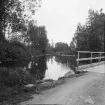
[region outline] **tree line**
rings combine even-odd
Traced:
[[[76,30],[71,42],[70,41],[70,45],[65,44],[67,43],[61,43],[63,42],[56,43],[55,48],[55,50],[59,52],[60,51],[64,53],[65,53],[65,50],[67,55],[67,53],[70,54],[75,54],[77,50],[78,51],[89,51],[104,52],[105,50],[105,12],[104,14],[103,9],[100,9],[100,11],[97,11],[90,9],[88,13],[88,16],[86,20],[85,24],[82,25],[81,23],[78,23]],[[67,50],[68,49],[70,50]]]
[[[100,9],[100,11],[97,11],[90,9],[88,13],[88,18],[86,20],[85,24],[83,25],[80,23],[78,23],[76,31],[72,40],[71,44],[74,44],[75,48],[75,51],[81,50],[84,51],[93,51],[100,52],[100,51],[104,52],[105,50],[105,44],[104,46],[105,40],[105,12],[104,14],[103,9]]]

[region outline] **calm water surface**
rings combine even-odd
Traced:
[[[53,58],[48,61],[47,62],[47,68],[44,79],[52,79],[56,80],[60,77],[64,76],[64,74],[65,74],[70,71],[71,71],[71,75],[73,73],[73,69],[72,71],[71,68],[66,64],[60,63],[56,61],[56,57],[54,56],[55,57],[51,57]],[[66,62],[65,61],[65,63],[66,63]]]
[[[1,67],[5,67],[9,69],[15,69],[13,70],[20,68],[24,70],[30,71],[29,72],[32,76],[38,80],[51,79],[56,80],[60,77],[64,76],[67,72],[71,72],[71,74],[75,72],[75,68],[76,64],[75,57],[70,57],[66,56],[68,57],[51,56],[44,56],[40,57],[37,57],[34,59],[30,61],[14,62],[7,63],[3,63],[0,65]]]

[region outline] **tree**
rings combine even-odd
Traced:
[[[31,44],[32,49],[34,54],[37,54],[35,53],[40,54],[45,54],[46,53],[47,43],[48,45],[47,33],[45,27],[46,26],[37,26],[35,25],[31,22],[30,21],[28,28],[28,30],[26,36],[26,41]]]
[[[69,47],[67,43],[57,42],[55,45],[55,51],[58,52],[65,53],[65,54],[69,53]]]
[[[5,39],[5,35],[4,37],[6,30],[6,28],[9,28],[7,27],[9,24],[10,28],[11,26],[12,32],[22,31],[21,32],[25,30],[26,32],[26,28],[25,26],[29,18],[28,19],[29,15],[32,15],[36,10],[35,6],[36,8],[37,6],[37,9],[40,4],[40,0],[20,0],[22,1],[18,0],[1,0],[0,3],[0,40],[1,40]],[[32,13],[28,15],[29,14],[24,14],[27,13]],[[28,4],[25,4],[26,3]]]
[[[49,43],[48,42],[47,49],[47,53],[52,54],[54,53],[54,49],[52,45]]]
[[[0,33],[0,38],[1,36],[0,40],[1,40],[5,39],[5,35],[4,37],[5,33],[6,29],[5,31],[6,28],[8,23],[12,22],[12,26],[13,24],[14,26],[13,22],[14,23],[17,21],[14,22],[13,19],[14,17],[14,20],[17,20],[19,15],[18,13],[22,13],[20,11],[20,4],[19,0],[15,1],[17,0],[1,0],[0,3],[0,8],[1,6],[0,11],[0,30],[1,28]],[[19,20],[17,23],[19,24]]]
[[[46,26],[40,26],[39,28],[38,26],[38,30],[39,44],[39,49],[42,54],[45,54],[46,53],[46,49],[48,44],[47,33],[45,27]]]
[[[15,36],[15,39],[9,41],[5,40],[5,34],[7,34],[8,25],[10,27],[11,31],[11,35],[15,33],[25,33],[23,32],[27,31],[27,24],[28,18],[26,21],[25,17],[28,17],[28,14],[26,15],[25,16],[26,8],[27,5],[23,4],[23,1],[26,2],[24,1],[28,2],[29,0],[1,0],[0,3],[1,8],[0,9],[0,60],[3,59],[1,60],[14,59],[19,59],[23,58],[22,59],[30,57],[27,55],[29,55],[27,49],[26,51],[26,46],[21,44],[18,40],[18,39],[20,40],[18,35],[17,39]],[[33,1],[28,4],[29,8],[27,12],[33,13],[31,12],[36,9],[34,9],[35,3],[34,6],[33,4],[31,4],[35,2],[39,0],[32,0],[30,1]],[[20,45],[19,44],[23,46],[24,47],[17,46]],[[32,5],[33,5],[31,8],[29,7]],[[18,45],[17,44],[18,42]]]
[[[99,11],[95,11],[90,9],[89,12],[89,14],[85,25],[81,25],[80,23],[78,24],[76,32],[74,36],[74,38],[76,46],[76,50],[82,50],[97,51],[104,51],[105,46],[104,45],[104,36],[105,38],[104,33],[104,29],[105,15],[102,11],[102,9],[98,12]]]
[[[70,53],[73,54],[75,53],[75,47],[76,47],[74,42],[72,41],[70,44]]]

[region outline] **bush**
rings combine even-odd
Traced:
[[[25,46],[22,44],[18,42],[7,42],[9,41],[2,42],[1,40],[0,45],[0,60],[11,59],[9,58],[14,59],[20,60],[23,59],[28,59],[26,58],[30,57],[30,55],[27,50]]]
[[[31,84],[35,84],[36,81],[34,77],[32,77],[30,73],[28,71],[24,70],[21,68],[19,68],[15,70],[13,69],[14,70],[10,70],[6,68],[0,68],[0,82],[1,82],[7,86],[8,87],[12,87],[18,85],[22,86],[21,85]]]
[[[23,68],[19,68],[15,70],[11,70],[9,73],[8,79],[9,80],[5,81],[5,85],[9,87],[15,86],[18,85],[19,86],[33,83],[34,85],[35,81],[35,77],[34,79],[29,72],[25,70],[21,69]]]
[[[0,82],[3,82],[7,80],[9,75],[9,72],[7,68],[3,67],[4,68],[0,68]]]

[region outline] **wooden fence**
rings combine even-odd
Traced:
[[[79,66],[80,62],[83,61],[84,62],[85,61],[89,61],[91,65],[93,62],[93,61],[102,62],[100,61],[105,61],[105,52],[97,52],[83,51],[77,51],[77,57],[76,62],[77,60],[77,66]]]

